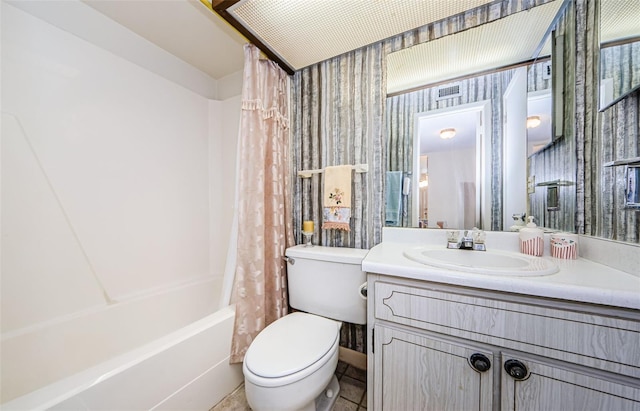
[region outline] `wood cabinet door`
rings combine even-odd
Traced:
[[[401,411],[422,410],[454,411],[475,410],[491,410],[493,401],[493,352],[421,334],[414,334],[376,324],[374,346],[375,367],[374,386],[374,406],[375,410]],[[482,372],[472,367],[470,359],[475,353],[474,364],[480,354],[492,368]]]
[[[620,377],[613,377],[609,380],[606,373],[592,373],[587,374],[582,368],[551,361],[547,362],[544,358],[524,358],[502,353],[501,398],[502,411],[515,410],[521,411],[528,410],[555,410],[572,411],[597,410],[636,411],[640,410],[640,382],[623,382]],[[515,360],[524,366],[526,370],[522,379],[512,377],[506,369],[505,362]]]

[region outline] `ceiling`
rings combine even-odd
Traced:
[[[365,0],[334,1],[318,0],[224,0],[214,0],[214,4],[235,4],[229,11],[241,22],[252,25],[247,31],[263,42],[264,51],[274,52],[291,69],[298,69],[397,34],[491,2],[487,0],[403,0],[399,1]],[[417,84],[425,84],[451,77],[455,67],[455,75],[474,73],[480,68],[493,68],[530,58],[540,47],[542,38],[563,0],[557,0],[494,22],[391,54],[388,63],[388,92],[404,90]],[[243,46],[248,40],[210,8],[209,0],[82,0],[82,2],[163,49],[217,80],[243,70]],[[440,73],[427,79],[414,79],[416,73]],[[487,62],[487,56],[500,50],[501,59]],[[457,58],[442,57],[456,52]]]
[[[344,53],[447,18],[488,5],[482,12],[490,15],[506,6],[503,1],[475,0],[361,0],[339,1],[313,0],[214,0],[213,9],[254,42],[266,54],[290,73]],[[392,94],[470,74],[530,61],[539,56],[552,24],[565,0],[553,0],[484,24],[430,41],[390,54],[387,59],[387,93]],[[476,12],[463,15],[465,19],[474,19],[482,13]],[[550,46],[546,47],[542,55],[550,55]]]
[[[290,0],[276,1],[255,0],[225,1],[218,7],[213,7],[233,24],[239,23],[238,28],[247,30],[269,49],[291,72],[413,29],[477,7],[489,3],[494,0],[404,0],[400,1],[364,0],[335,1],[317,0]]]
[[[635,0],[631,1],[607,0],[601,0],[601,26],[600,39],[601,43],[607,43],[627,39],[639,38],[640,34],[640,25],[638,21],[640,14],[640,1]]]
[[[539,116],[541,121],[540,125],[537,127],[527,129],[527,139],[529,143],[536,144],[546,144],[551,141],[552,131],[552,102],[550,90],[549,89],[539,92],[529,93],[527,108],[527,116]]]
[[[243,69],[243,46],[247,40],[213,11],[197,0],[119,0],[81,0],[87,5],[170,53],[174,55],[217,80]]]
[[[420,154],[423,155],[436,152],[458,150],[469,148],[474,148],[476,144],[476,132],[477,114],[466,111],[462,112],[453,106],[451,113],[443,113],[439,115],[426,117],[420,119],[418,133],[420,141]],[[454,128],[456,132],[455,136],[450,139],[444,139],[440,138],[440,131],[448,128]]]

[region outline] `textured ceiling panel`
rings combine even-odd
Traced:
[[[490,2],[490,0],[352,0],[244,0],[228,9],[230,13],[285,61],[296,70],[412,29],[479,6]]]
[[[640,0],[602,0],[601,5],[601,25],[600,42],[604,43],[622,39],[632,38],[640,36]]]
[[[443,81],[486,70],[493,69],[529,60],[533,57],[562,4],[560,1],[555,1],[477,27],[389,54],[387,62],[387,90],[389,94]]]

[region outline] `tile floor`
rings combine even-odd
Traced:
[[[332,411],[361,411],[366,410],[367,403],[366,392],[366,371],[351,366],[343,362],[339,362],[336,371],[336,375],[340,382],[340,395]],[[250,409],[246,400],[243,384],[238,389],[224,399],[209,411],[249,411]]]

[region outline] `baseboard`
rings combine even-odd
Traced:
[[[339,347],[339,360],[350,365],[363,370],[367,370],[367,358],[366,354],[358,352],[354,350],[344,347]]]

